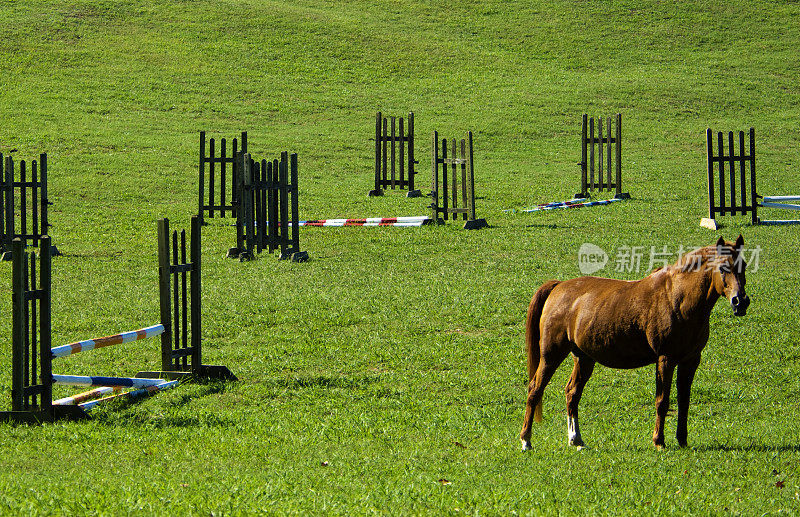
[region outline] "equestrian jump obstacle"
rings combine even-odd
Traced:
[[[417,227],[429,224],[433,221],[429,216],[407,216],[405,217],[395,217],[383,218],[379,217],[373,218],[349,219],[339,218],[319,220],[313,220],[299,221],[299,226],[318,227],[338,227],[361,226],[365,227],[384,226],[407,227]]]
[[[750,215],[752,224],[773,225],[800,224],[800,220],[761,220],[758,215],[758,207],[800,210],[800,205],[784,203],[788,201],[800,201],[800,196],[761,196],[756,191],[755,141],[755,131],[751,126],[746,146],[744,131],[739,131],[737,140],[733,131],[729,131],[726,139],[723,132],[718,132],[715,141],[713,132],[710,128],[706,130],[708,187],[709,197],[709,217],[701,219],[701,226],[716,230],[719,226],[715,218],[716,215]],[[735,147],[738,139],[738,151]]]
[[[596,119],[597,135],[595,135],[595,118],[583,113],[581,128],[581,160],[579,164],[581,171],[581,191],[574,196],[578,198],[589,198],[592,190],[615,192],[614,198],[627,199],[631,196],[622,191],[622,134],[621,113],[614,116],[614,125],[611,117]],[[604,121],[606,129],[604,134]]]
[[[624,198],[612,198],[604,200],[591,201],[586,198],[575,198],[575,199],[567,201],[542,204],[531,208],[521,209],[518,211],[527,213],[541,211],[583,208],[597,206],[603,206],[611,204],[615,202],[624,200]],[[518,210],[504,210],[504,212],[514,212]]]
[[[418,163],[414,157],[414,112],[409,112],[407,122],[407,128],[404,127],[404,119],[399,117],[399,128],[397,117],[392,116],[388,118],[384,117],[381,112],[377,112],[375,127],[375,180],[374,189],[369,192],[369,196],[382,196],[385,189],[407,189],[407,198],[421,197],[421,192],[415,188],[414,179],[416,173],[414,165]]]
[[[300,251],[299,238],[298,177],[298,158],[296,153],[282,152],[279,160],[254,160],[248,153],[239,153],[240,163],[239,168],[242,172],[236,188],[238,201],[236,209],[236,246],[228,251],[228,257],[249,260],[266,248],[271,254],[276,249],[280,250],[279,259],[290,259],[295,262],[302,262],[308,260],[308,253]]]
[[[236,208],[238,204],[237,192],[235,187],[238,183],[238,171],[237,166],[241,163],[237,159],[238,153],[247,153],[247,132],[243,131],[239,140],[232,138],[232,150],[228,155],[226,138],[221,138],[219,146],[219,156],[216,156],[216,141],[212,137],[207,143],[205,131],[200,131],[199,169],[199,207],[198,214],[202,224],[206,224],[204,218],[206,214],[209,218],[213,218],[215,213],[224,218],[228,212],[232,217],[236,217]],[[217,164],[219,164],[219,181],[217,182]],[[206,164],[208,168],[208,175],[206,175]],[[206,178],[208,182],[208,187],[206,191]]]
[[[200,217],[192,217],[190,261],[186,261],[186,233],[182,231],[178,248],[178,232],[173,232],[170,239],[168,220],[162,219],[158,224],[159,287],[161,323],[138,330],[51,348],[51,254],[50,237],[45,235],[40,246],[38,276],[35,254],[26,255],[22,238],[15,239],[12,272],[12,410],[0,413],[0,421],[36,423],[64,419],[82,419],[88,417],[87,412],[99,403],[116,398],[132,398],[174,387],[180,380],[188,377],[236,380],[235,376],[224,366],[203,365],[201,352],[200,249]],[[109,377],[53,375],[52,360],[99,348],[137,341],[156,336],[161,338],[161,371],[143,371],[132,377]],[[52,400],[52,385],[59,384],[80,386],[100,386],[93,390],[56,400]],[[129,392],[120,392],[123,387],[136,388]],[[96,400],[88,400],[103,395],[109,396]]]
[[[439,139],[438,132],[434,131],[432,139],[432,202],[430,206],[432,213],[432,220],[438,223],[440,214],[445,221],[451,216],[455,221],[460,214],[465,222],[464,229],[477,229],[489,226],[484,218],[476,219],[475,207],[473,144],[473,136],[471,130],[467,134],[467,139],[461,139],[458,148],[455,139],[451,139],[449,155],[448,150],[448,141],[444,137],[441,141],[441,156],[439,152]],[[441,164],[441,189],[439,180],[440,176],[439,170]],[[459,190],[461,194],[461,205],[459,206]],[[440,191],[442,195],[441,205],[439,197]],[[448,178],[448,169],[451,170]],[[459,188],[459,175],[461,179]]]
[[[777,208],[793,210],[800,210],[800,205],[787,203],[787,201],[800,201],[800,196],[759,196],[762,200],[758,206],[768,208]],[[800,220],[759,220],[759,224],[770,225],[800,224]]]
[[[290,222],[290,211],[293,220],[298,220],[297,177],[297,155],[284,152],[279,160],[255,160],[248,152],[248,141],[247,132],[242,132],[239,140],[232,138],[232,147],[229,154],[226,138],[220,139],[218,157],[215,138],[206,139],[206,132],[200,131],[199,171],[199,200],[198,215],[202,224],[208,224],[204,217],[213,218],[217,213],[221,219],[229,215],[235,219],[236,235],[236,245],[228,250],[227,257],[249,260],[266,248],[270,253],[280,248],[279,258],[300,262],[308,259],[307,253],[299,251],[299,233],[296,226]],[[215,167],[219,163],[219,172]]]
[[[5,157],[0,152],[0,260],[12,260],[12,241],[16,238],[21,238],[26,245],[38,246],[43,235],[49,234],[48,208],[51,204],[48,199],[47,180],[47,153],[41,153],[38,160],[30,160],[30,180],[27,175],[27,163],[23,160],[19,162],[19,179],[15,180],[15,169],[13,157],[9,156]],[[19,213],[19,231],[17,231],[15,212]],[[53,255],[59,255],[58,249],[53,248]]]

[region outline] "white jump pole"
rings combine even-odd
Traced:
[[[364,226],[368,227],[375,226],[419,227],[432,222],[430,216],[408,216],[404,217],[391,217],[385,218],[379,217],[356,219],[335,218],[331,219],[300,221],[298,226],[336,227],[353,226]]]
[[[761,225],[795,225],[800,224],[800,220],[760,220],[759,223]]]
[[[800,201],[800,196],[765,196],[762,198],[764,201],[771,202],[794,201]]]
[[[764,207],[785,209],[796,210],[800,210],[800,205],[796,204],[780,203],[766,201],[762,201],[758,206]],[[764,198],[765,200],[768,198]]]

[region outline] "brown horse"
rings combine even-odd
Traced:
[[[691,385],[709,334],[709,316],[719,296],[727,297],[735,316],[744,316],[750,301],[745,292],[745,264],[742,255],[744,240],[741,234],[734,245],[721,239],[715,244],[683,255],[676,263],[656,270],[644,279],[628,281],[591,277],[583,277],[561,282],[552,280],[542,285],[535,294],[528,308],[526,335],[528,358],[529,386],[523,427],[520,434],[523,450],[531,449],[531,421],[541,422],[541,404],[543,392],[552,375],[569,353],[573,353],[574,367],[565,391],[567,410],[568,444],[583,447],[578,422],[578,405],[584,387],[597,363],[613,368],[628,369],[656,363],[656,418],[653,442],[657,448],[664,448],[664,422],[668,409],[673,372],[677,366],[678,415],[676,436],[680,447],[687,445],[687,421]]]

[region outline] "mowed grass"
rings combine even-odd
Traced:
[[[729,216],[718,233],[697,226],[706,211],[705,130],[756,130],[759,194],[800,194],[800,65],[800,8],[796,2],[694,3],[529,1],[435,2],[197,0],[199,1],[0,1],[0,152],[21,159],[49,155],[52,236],[65,255],[54,260],[54,345],[138,328],[158,322],[155,220],[167,216],[175,228],[186,228],[197,209],[198,132],[230,139],[247,129],[252,154],[270,159],[285,149],[300,154],[301,218],[427,215],[427,199],[406,199],[401,192],[367,199],[372,183],[374,113],[415,114],[419,185],[429,185],[430,133],[459,138],[474,131],[478,212],[491,228],[469,233],[456,224],[415,229],[383,228],[301,229],[301,246],[313,260],[295,265],[265,254],[249,264],[223,258],[235,235],[228,221],[213,220],[203,231],[203,337],[206,362],[230,366],[240,382],[187,385],[139,402],[99,409],[91,422],[1,427],[0,514],[586,514],[765,514],[800,512],[798,277],[800,238],[793,227],[755,227]],[[581,402],[583,433],[590,448],[579,452],[566,446],[563,387],[571,365],[565,361],[544,397],[545,422],[533,428],[533,452],[521,453],[518,438],[525,396],[524,319],[530,297],[544,279],[578,277],[578,248],[587,241],[610,253],[604,275],[633,280],[647,273],[650,249],[675,251],[739,235],[760,252],[757,270],[748,273],[749,314],[737,320],[723,302],[711,314],[711,336],[693,390],[687,450],[676,447],[674,414],[667,419],[668,451],[652,448],[654,369],[625,371],[597,368]],[[624,183],[634,199],[607,207],[529,214],[502,210],[569,198],[578,190],[580,115],[623,113]],[[125,375],[159,366],[156,340],[76,356],[55,364],[59,373]],[[634,247],[645,250],[639,271],[617,270],[618,251]],[[0,264],[0,311],[10,311],[10,264]],[[0,317],[0,364],[10,365],[10,318]],[[10,366],[0,367],[0,407],[10,408]]]

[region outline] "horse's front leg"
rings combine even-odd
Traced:
[[[677,369],[676,385],[678,404],[678,411],[676,437],[680,447],[687,447],[687,439],[688,433],[687,428],[691,386],[693,381],[696,370],[700,362],[700,355],[698,355],[678,364]]]
[[[656,378],[656,419],[655,428],[653,434],[653,441],[656,448],[661,449],[665,448],[664,433],[664,423],[669,407],[669,398],[675,364],[668,360],[667,356],[659,356],[657,361]]]

